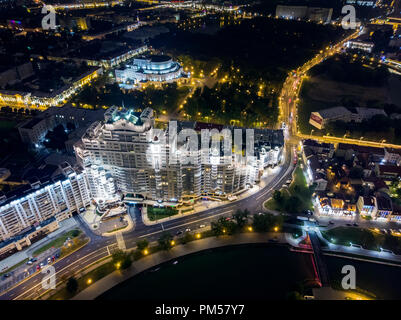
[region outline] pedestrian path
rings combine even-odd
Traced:
[[[118,232],[117,234],[116,232],[116,239],[118,246],[118,248],[124,251],[126,250],[126,247],[125,242],[123,237],[122,232]]]

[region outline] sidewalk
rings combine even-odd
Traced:
[[[267,243],[269,239],[276,237],[280,243],[286,243],[285,235],[281,233],[266,233],[262,234],[256,233],[245,233],[233,236],[212,237],[193,241],[184,245],[179,245],[174,247],[168,251],[161,251],[143,258],[133,263],[131,267],[126,270],[116,271],[99,280],[89,287],[82,291],[71,300],[92,300],[116,285],[124,281],[145,270],[176,258],[203,250],[225,246],[234,245],[254,243]]]
[[[344,253],[362,256],[370,258],[377,259],[386,260],[401,263],[401,255],[397,255],[387,252],[382,252],[360,248],[355,247],[351,247],[339,245],[334,244],[328,241],[324,238],[319,230],[316,231],[318,237],[329,246],[326,248],[321,248],[324,254],[330,255],[330,252]],[[386,264],[386,262],[378,261],[380,263]],[[357,258],[349,257],[352,259],[359,259]],[[371,259],[370,262],[374,262]]]

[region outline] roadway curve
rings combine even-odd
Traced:
[[[248,197],[191,215],[175,219],[170,221],[155,225],[149,226],[144,225],[141,218],[139,210],[135,209],[130,209],[130,214],[135,222],[135,228],[129,232],[123,233],[123,236],[127,249],[134,248],[138,239],[145,238],[151,242],[157,240],[164,231],[174,234],[179,230],[186,228],[196,229],[201,224],[209,223],[219,217],[224,216],[230,216],[238,209],[247,209],[253,213],[262,212],[263,202],[270,197],[276,186],[281,186],[292,174],[293,168],[293,145],[287,142],[284,163],[279,167],[278,171],[263,188]],[[80,226],[90,238],[90,242],[87,245],[68,256],[58,261],[53,265],[56,270],[56,279],[57,283],[101,259],[109,256],[111,249],[118,247],[114,237],[104,237],[94,234],[86,225],[78,215],[74,218],[79,222]],[[0,300],[16,300],[36,299],[47,290],[42,289],[41,282],[44,275],[38,272],[19,283],[1,295]]]

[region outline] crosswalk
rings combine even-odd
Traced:
[[[124,250],[126,250],[126,245],[123,237],[122,232],[118,232],[117,234],[116,232],[116,238],[117,244],[119,249]]]

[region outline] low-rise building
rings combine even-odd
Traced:
[[[319,129],[323,129],[328,123],[338,121],[349,122],[353,121],[359,123],[363,121],[368,120],[377,115],[388,116],[382,109],[369,108],[355,107],[357,108],[348,109],[342,106],[336,107],[325,109],[318,111],[312,112],[310,116],[309,123],[315,127]]]
[[[376,196],[377,206],[377,212],[376,217],[379,218],[383,218],[390,219],[391,216],[393,211],[393,208],[391,199],[386,195],[378,195]]]
[[[373,196],[359,196],[357,203],[357,207],[360,214],[360,215],[364,216],[368,216],[372,218],[376,218],[377,210],[377,205],[376,198]]]

